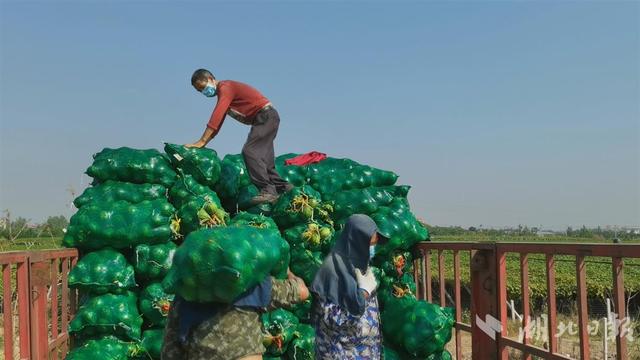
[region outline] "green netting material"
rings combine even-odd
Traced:
[[[289,153],[278,156],[275,160],[276,166],[276,170],[282,179],[283,179],[297,187],[304,185],[306,183],[307,175],[307,166],[284,165],[285,161],[291,158],[298,156],[299,154]]]
[[[324,201],[333,201],[334,210],[333,217],[336,219],[341,219],[356,214],[371,214],[375,212],[382,206],[388,205],[397,197],[406,199],[410,186],[389,186],[387,187],[374,187],[362,189],[356,189],[339,192],[323,196]]]
[[[95,360],[98,355],[100,359],[111,360],[127,360],[136,353],[137,344],[122,341],[115,337],[109,336],[104,338],[88,340],[80,346],[70,351],[64,360]]]
[[[383,246],[379,246],[378,251],[381,254],[386,254],[395,250],[407,250],[420,241],[425,241],[429,240],[429,235],[428,231],[416,218],[411,212],[407,200],[397,198],[386,207],[381,207],[378,211],[371,216],[376,223],[381,233],[389,236],[389,242]]]
[[[423,357],[442,352],[446,344],[451,338],[451,330],[454,323],[453,308],[442,308],[433,304],[417,300],[411,297],[403,298],[392,298],[387,301],[381,318],[383,325],[382,329],[385,337],[391,344],[413,356]]]
[[[71,334],[83,337],[90,337],[100,335],[114,335],[124,339],[139,340],[141,332],[142,319],[137,309],[136,297],[132,292],[124,295],[107,294],[91,298],[84,303],[80,308],[68,327]]]
[[[263,343],[267,349],[267,355],[280,356],[285,354],[290,343],[293,338],[299,323],[299,320],[289,311],[282,309],[277,309],[277,310],[263,314],[261,318],[262,320],[264,330],[267,332],[264,336]]]
[[[335,232],[332,226],[326,224],[315,222],[309,222],[309,223],[296,226],[288,229],[283,232],[283,237],[293,246],[301,246],[312,251],[322,251],[323,247],[332,242]]]
[[[311,284],[317,272],[321,266],[323,261],[323,257],[321,252],[313,252],[302,247],[298,246],[293,246],[291,249],[291,254],[290,267],[292,272],[303,279],[306,284]]]
[[[314,220],[320,220],[332,223],[330,216],[333,210],[331,206],[327,204],[323,204],[319,193],[309,186],[305,186],[296,188],[280,196],[273,208],[272,215],[275,222],[282,228],[287,228]]]
[[[141,346],[145,354],[150,357],[154,360],[160,360],[162,347],[163,343],[164,331],[163,329],[151,329],[143,332],[142,337]]]
[[[138,203],[147,200],[165,199],[167,189],[163,185],[157,184],[138,184],[109,180],[95,186],[86,188],[83,193],[74,200],[74,205],[79,208],[90,203],[103,203],[123,200],[132,203]]]
[[[229,221],[229,214],[223,209],[221,205],[213,200],[206,198],[193,198],[193,199],[181,207],[176,214],[179,224],[179,233],[185,236],[194,231],[203,228],[210,228],[218,226],[225,226]]]
[[[292,306],[290,310],[299,320],[300,322],[309,323],[311,322],[311,313],[313,301],[313,297],[311,293],[309,297],[305,302],[297,304]]]
[[[220,204],[220,200],[215,192],[210,188],[197,182],[192,175],[180,175],[169,191],[169,200],[177,210],[178,209],[195,198],[207,198],[217,204]]]
[[[107,249],[89,253],[81,258],[70,272],[68,279],[68,284],[70,288],[76,288],[86,293],[94,294],[119,293],[136,287],[134,269],[126,260],[124,256],[115,250]]]
[[[160,283],[153,283],[145,288],[139,295],[139,307],[140,311],[147,323],[153,326],[164,326],[170,309],[171,303],[173,300],[174,296],[166,293]]]
[[[142,184],[147,183],[161,184],[169,188],[174,182],[176,175],[168,159],[165,155],[154,149],[141,150],[124,147],[114,149],[106,148],[94,155],[94,159],[93,163],[86,171],[87,174],[100,182],[108,180],[115,180]]]
[[[132,261],[137,279],[142,282],[161,281],[169,270],[173,261],[173,257],[177,247],[175,243],[171,242],[164,243],[166,244],[150,245],[143,244],[136,247]]]
[[[77,247],[83,249],[98,249],[109,246],[118,249],[132,247],[143,243],[152,244],[168,242],[172,237],[170,222],[174,209],[166,200],[154,200],[133,204],[123,201],[97,204],[93,203],[83,206],[71,217],[69,226],[63,240],[63,245],[67,247]]]
[[[171,144],[166,143],[164,149],[169,156],[173,165],[186,174],[192,175],[199,183],[212,187],[217,183],[220,177],[221,169],[221,162],[215,150],[204,148],[187,148],[181,145]]]
[[[294,338],[289,345],[286,355],[287,359],[292,360],[313,360],[315,357],[315,331],[312,326],[305,324],[299,324],[294,335]]]
[[[216,185],[215,190],[222,199],[237,199],[240,189],[249,185],[251,185],[251,181],[248,175],[248,173],[241,154],[235,155],[226,155],[223,160],[221,166],[221,174],[220,179]]]
[[[354,161],[349,159],[341,159],[329,158],[319,163],[309,165],[307,175],[309,179],[308,183],[321,193],[323,196],[329,194],[344,190],[355,189],[360,189],[372,186],[385,186],[394,185],[398,177],[395,173],[370,167],[371,166],[361,165]]]
[[[274,271],[282,271],[278,267],[282,262],[282,249],[288,246],[276,231],[248,226],[243,227],[235,226],[198,230],[188,235],[183,243],[175,253],[173,265],[163,283],[167,292],[179,294],[186,300],[200,302],[218,302],[229,303],[249,288],[257,284]]]
[[[240,212],[233,217],[230,222],[229,226],[250,226],[267,229],[278,230],[276,223],[269,217],[262,215],[258,214],[254,214],[246,212]]]

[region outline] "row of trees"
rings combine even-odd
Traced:
[[[0,220],[0,239],[7,239],[12,241],[21,238],[30,238],[46,236],[57,237],[63,236],[64,230],[69,224],[68,219],[62,215],[48,217],[45,222],[38,224],[32,223],[27,219],[22,217],[12,218],[10,211],[5,211],[4,215]]]
[[[489,236],[529,236],[538,235],[541,230],[537,227],[530,227],[519,225],[518,227],[505,229],[498,229],[475,227],[464,228],[459,226],[451,226],[443,227],[441,226],[427,225],[432,235],[436,235],[445,236],[445,235],[456,236],[475,234],[481,234]],[[578,238],[593,238],[608,239],[635,240],[640,239],[640,234],[631,230],[623,229],[619,229],[603,228],[599,226],[595,228],[589,228],[582,226],[581,228],[575,229],[568,227],[565,232],[561,231],[556,232],[557,235]]]

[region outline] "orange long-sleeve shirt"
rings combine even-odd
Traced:
[[[227,114],[244,124],[251,124],[253,118],[263,107],[269,103],[269,100],[265,97],[257,90],[249,85],[239,82],[230,80],[218,81],[217,90],[218,101],[207,125],[210,128],[217,134]]]

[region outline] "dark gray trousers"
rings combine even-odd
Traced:
[[[261,191],[277,194],[277,191],[283,189],[287,182],[280,177],[276,170],[275,165],[274,140],[278,131],[280,120],[278,113],[273,107],[262,111],[257,114],[245,144],[242,150],[242,154],[252,183]]]

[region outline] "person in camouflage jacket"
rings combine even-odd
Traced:
[[[259,310],[242,308],[231,305],[216,313],[212,318],[208,319],[191,329],[185,343],[180,338],[180,325],[179,312],[173,306],[169,314],[161,356],[161,360],[260,360],[266,349],[262,344],[263,334]],[[278,280],[271,277],[271,297],[269,305],[265,310],[269,311],[277,308],[288,307],[306,300],[309,296],[309,292],[303,280],[289,272],[288,280]]]

